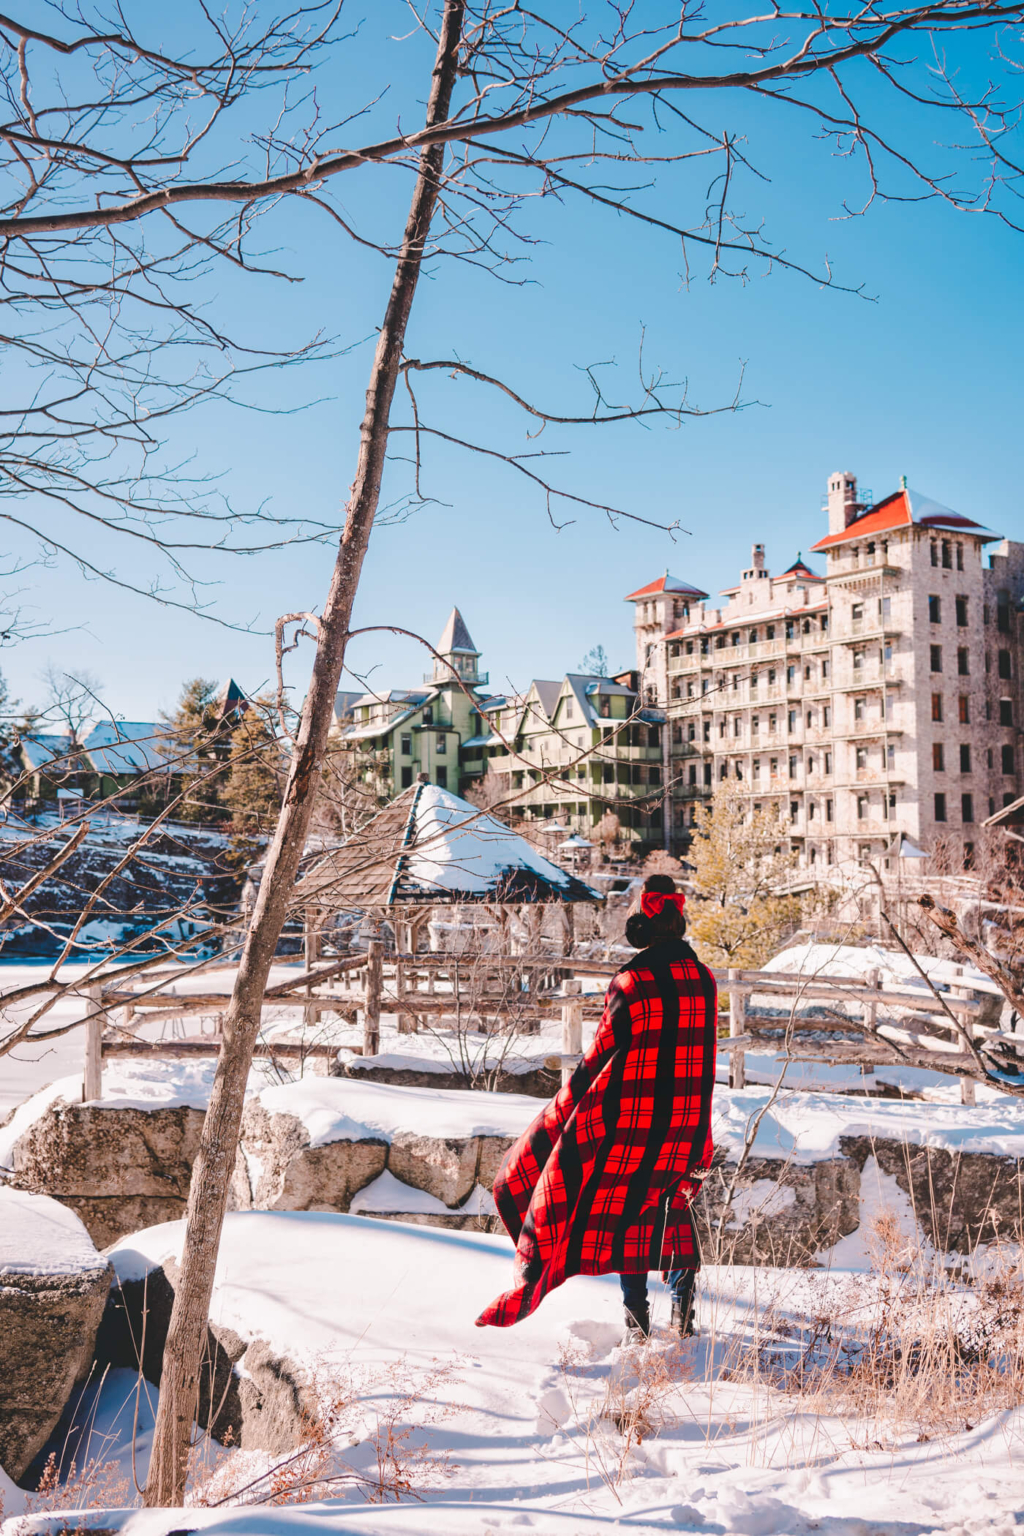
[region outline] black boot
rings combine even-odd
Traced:
[[[626,1330],[622,1342],[624,1346],[645,1343],[650,1336],[650,1324],[649,1305],[636,1308],[635,1312],[628,1307],[624,1309],[624,1317]]]
[[[671,1329],[682,1337],[692,1337],[695,1332],[694,1320],[695,1282],[695,1273],[688,1276],[688,1284],[684,1285],[672,1298],[670,1322]]]

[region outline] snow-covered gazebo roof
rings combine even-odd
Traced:
[[[297,884],[292,898],[295,906],[363,908],[408,904],[600,902],[602,894],[544,857],[501,821],[445,789],[422,781],[407,790],[342,845],[323,854]]]

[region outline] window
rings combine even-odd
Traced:
[[[931,564],[933,567],[937,567],[939,563],[938,556],[938,549],[936,541],[932,541],[930,545],[930,552]]]
[[[751,734],[759,734],[759,716],[756,715],[752,717],[751,724]]]
[[[1004,599],[1000,599],[997,604],[997,628],[1000,633],[1010,633],[1010,610],[1008,602]]]
[[[930,646],[930,669],[932,673],[940,673],[942,670],[942,649],[941,645],[933,645]]]
[[[824,728],[829,728],[831,723],[831,705],[824,705],[822,713],[822,723]]]
[[[778,759],[774,757],[770,759],[770,774],[773,778],[778,776]]]
[[[829,798],[825,803],[825,809],[826,821],[831,822],[833,819],[833,801]]]
[[[755,779],[759,779],[760,775],[760,759],[754,758],[752,765],[752,777]]]
[[[694,642],[691,640],[686,642],[685,649],[685,654],[689,656],[694,654]]]
[[[738,631],[731,634],[731,643],[733,647],[737,647],[740,643],[740,635]]]
[[[965,842],[963,853],[963,869],[968,870],[973,869],[975,864],[975,850],[973,842]]]
[[[433,713],[432,706],[428,705],[423,708],[422,719],[423,724],[428,726],[433,724]]]
[[[711,739],[711,721],[703,721],[703,741],[706,743],[710,743]]]
[[[822,679],[825,680],[829,677],[829,660],[824,658],[821,664],[822,675]]]
[[[808,710],[806,714],[805,721],[806,726],[809,730],[813,727],[814,719],[813,711]]]
[[[891,774],[895,769],[895,745],[891,742],[887,744],[885,754],[885,764],[887,769]]]
[[[860,820],[866,819],[868,815],[868,807],[869,803],[867,795],[859,795],[857,798],[857,818]]]
[[[753,644],[757,643],[758,637],[758,632],[756,628],[752,628],[749,633],[749,643]]]
[[[944,771],[944,747],[942,742],[935,742],[932,746],[932,764],[933,770],[939,772]]]
[[[832,772],[832,755],[829,751],[824,754],[824,773],[829,776]]]
[[[956,618],[956,625],[959,627],[967,627],[968,623],[968,600],[966,596],[957,596],[955,600]]]
[[[941,722],[943,718],[942,695],[938,693],[931,694],[931,719],[935,722]]]
[[[852,605],[851,612],[851,618],[854,623],[858,623],[863,619],[864,613],[864,606],[862,602],[856,602]]]
[[[956,548],[956,569],[962,572],[964,569],[963,546],[957,543]]]
[[[1001,748],[1001,767],[1003,775],[1012,775],[1015,773],[1014,752],[1014,747],[1010,744],[1004,744]]]
[[[959,749],[960,772],[965,774],[972,772],[971,755],[971,746],[967,743],[961,743]]]
[[[795,682],[796,676],[796,667],[792,665],[787,666],[787,683],[791,685]]]
[[[867,746],[860,745],[855,748],[856,768],[859,770],[865,770],[868,766]]]
[[[735,738],[740,737],[742,730],[742,723],[739,717],[735,717],[733,724],[733,733]]]
[[[724,648],[726,641],[724,634],[716,636],[715,641],[715,648],[718,649]]]
[[[401,755],[406,756],[410,756],[412,752],[412,738],[411,734],[402,734],[400,740],[400,747]]]
[[[790,801],[790,817],[792,821],[796,821],[799,816],[799,802],[795,801]]]
[[[566,699],[565,716],[565,720],[572,720],[574,715],[574,702],[571,697]],[[673,648],[676,654],[677,654],[677,648]]]
[[[790,710],[788,713],[788,733],[795,733],[797,726],[797,710]]]
[[[863,669],[865,653],[861,649],[853,653],[853,667],[855,671],[859,671]]]
[[[649,782],[654,785],[661,784],[661,769],[659,765],[651,764],[649,770]]]
[[[725,739],[727,728],[727,723],[724,719],[719,722],[719,739]]]
[[[941,560],[942,568],[947,569],[952,569],[952,546],[950,541],[941,541]]]
[[[1009,650],[1003,649],[998,650],[998,676],[1003,679],[1010,679],[1012,675],[1011,666],[1011,656]]]
[[[789,756],[788,771],[790,779],[797,777],[798,760],[796,756]]]
[[[775,625],[768,625],[766,629],[765,639],[769,641],[775,639]]]
[[[436,780],[438,787],[447,788],[447,765],[438,765],[436,769]]]
[[[812,666],[809,664],[805,664],[804,671],[804,676],[805,680],[810,680],[812,675]]]
[[[720,766],[719,774],[720,780],[725,780],[727,776],[727,765],[724,761]]]
[[[808,774],[813,774],[815,770],[815,759],[813,755],[809,755],[806,764],[806,770]]]
[[[970,823],[974,821],[973,804],[973,796],[969,793],[964,793],[961,797],[961,818],[964,823]]]
[[[854,717],[855,721],[861,721],[865,718],[866,704],[866,700],[862,696],[854,699]]]
[[[823,613],[820,618],[820,628],[823,633],[827,632],[828,630],[829,621],[827,613]]]
[[[999,700],[999,722],[1001,726],[1013,726],[1013,708],[1011,699],[1004,698]]]
[[[412,783],[412,765],[406,765],[401,767],[401,787],[404,789],[411,787]]]
[[[959,647],[957,653],[957,663],[958,675],[969,676],[969,653],[967,647]]]
[[[769,716],[769,733],[775,733],[777,728],[777,717],[774,713]]]
[[[447,736],[443,733],[439,733],[436,738],[436,751],[438,755],[445,755],[447,752]]]
[[[891,618],[891,600],[888,596],[878,600],[878,611],[879,617],[884,623]]]
[[[970,718],[969,697],[965,695],[960,695],[958,701],[958,716],[960,724],[970,724]]]
[[[941,598],[937,595],[929,595],[928,600],[929,621],[934,624],[939,624],[941,621]]]
[[[750,687],[752,691],[756,691],[758,686],[758,675],[756,672],[752,672],[750,678]]]
[[[946,801],[946,794],[941,792],[934,795],[934,820],[937,822],[946,822],[947,818]]]
[[[794,621],[790,619],[785,622],[785,639],[793,639],[795,632],[795,628]]]
[[[736,673],[732,675],[732,691],[739,691],[740,681],[740,675]]]
[[[986,765],[989,770],[992,770],[994,766],[994,757],[992,748],[988,748],[986,754]]]

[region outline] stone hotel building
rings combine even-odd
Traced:
[[[760,543],[721,608],[707,606],[707,593],[668,574],[630,594],[645,701],[667,712],[665,814],[672,847],[685,847],[695,808],[723,780],[737,781],[755,803],[778,802],[804,866],[817,869],[885,855],[900,833],[928,853],[943,844],[955,861],[970,866],[980,823],[1022,793],[1021,684],[1024,544],[1012,542],[905,486],[876,502],[859,495],[854,475],[838,472],[827,481],[828,530],[808,552],[819,572],[800,558],[773,577]]]

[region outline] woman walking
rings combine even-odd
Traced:
[[[689,1206],[711,1163],[710,1115],[714,1081],[717,999],[714,978],[685,941],[684,897],[669,876],[655,875],[644,881],[640,909],[627,920],[626,939],[641,952],[611,980],[595,1039],[571,1078],[507,1154],[493,1188],[498,1213],[516,1244],[515,1284],[480,1315],[478,1325],[508,1326],[533,1312],[546,1294],[574,1274],[620,1274],[629,1338],[648,1334],[647,1272],[664,1271],[673,1294],[672,1324],[681,1334],[692,1332],[693,1286],[700,1259]]]

